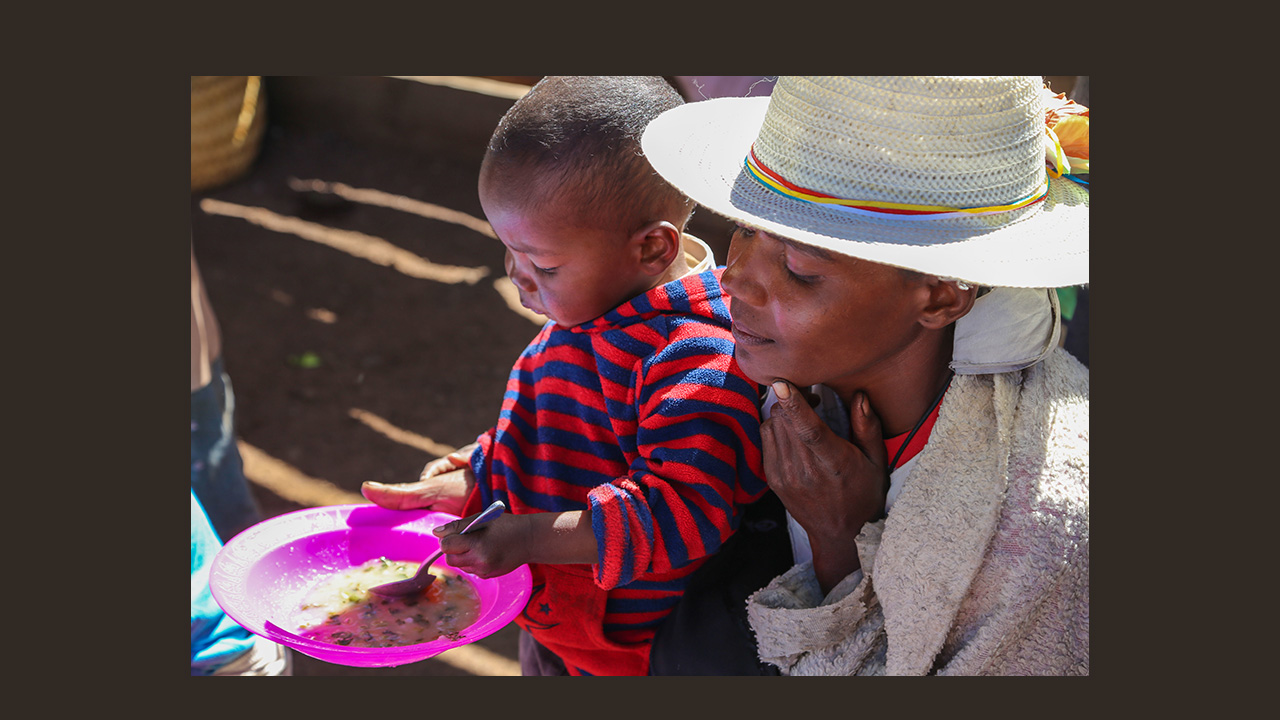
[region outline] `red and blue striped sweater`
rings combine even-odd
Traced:
[[[743,374],[734,359],[729,316],[717,269],[695,274],[655,288],[589,323],[567,328],[548,322],[511,369],[497,426],[480,436],[470,462],[478,482],[463,512],[471,515],[495,499],[502,499],[515,514],[589,509],[600,554],[595,565],[532,565],[534,594],[517,623],[564,660],[571,674],[647,674],[650,642],[658,624],[674,607],[693,572],[735,531],[742,508],[765,493],[760,447],[757,385]]]

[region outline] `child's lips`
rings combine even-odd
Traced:
[[[539,307],[529,302],[521,292],[520,298],[520,302],[523,307],[530,311],[540,315],[546,316],[546,312]]]

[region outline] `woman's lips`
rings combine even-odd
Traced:
[[[736,322],[731,325],[731,327],[735,342],[748,346],[759,346],[768,344],[774,341],[757,334]]]

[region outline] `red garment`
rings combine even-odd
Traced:
[[[910,442],[894,466],[889,468],[890,472],[907,463],[924,448],[928,441],[933,427],[937,420],[944,393],[935,404],[930,413],[913,435],[909,432],[884,440],[888,458],[891,463],[902,446],[910,436]]]

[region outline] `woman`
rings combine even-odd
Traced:
[[[1055,287],[1088,283],[1088,191],[1070,178],[1070,164],[1047,126],[1041,78],[1031,77],[781,77],[770,98],[713,99],[673,109],[649,124],[642,147],[657,171],[700,204],[736,222],[723,281],[735,327],[736,359],[751,378],[769,387],[762,431],[767,482],[786,507],[795,565],[750,597],[746,609],[761,659],[789,674],[1088,674],[1088,369],[1057,346],[1060,320]]]

